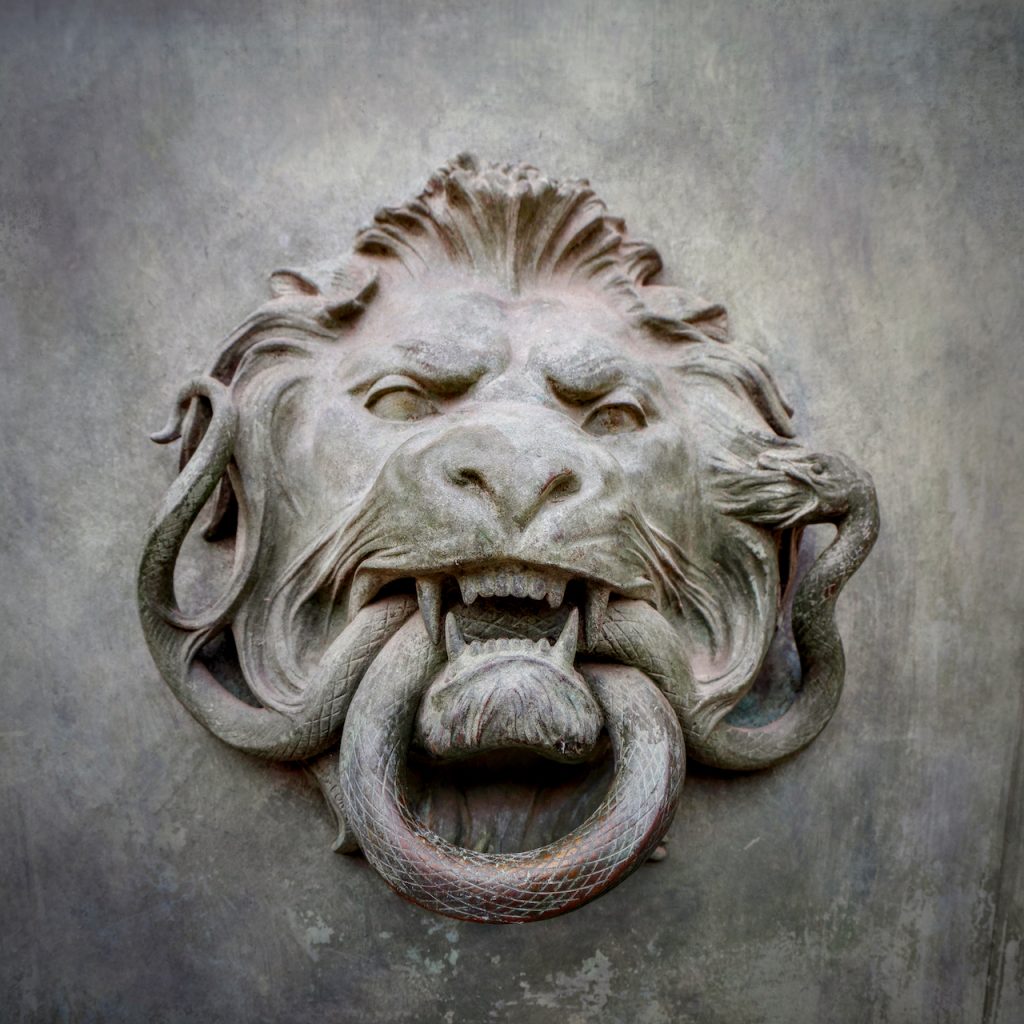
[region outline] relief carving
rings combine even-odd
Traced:
[[[208,373],[185,384],[159,443],[182,439],[181,469],[148,532],[138,577],[144,634],[163,677],[193,716],[223,741],[256,756],[307,763],[339,819],[338,850],[361,851],[395,891],[430,910],[479,922],[531,921],[569,911],[609,889],[652,855],[657,859],[681,792],[686,756],[726,769],[761,769],[803,748],[824,728],[840,700],[845,662],[833,615],[838,594],[874,544],[879,519],[870,477],[845,456],[815,451],[795,440],[788,407],[760,358],[731,341],[725,309],[679,288],[654,284],[662,263],[654,248],[631,238],[584,181],[555,181],[524,165],[488,165],[463,155],[436,172],[415,200],[379,211],[346,257],[312,269],[272,274],[272,298],[227,338]],[[208,542],[207,602],[200,609],[175,597],[175,569],[182,543],[197,522]],[[833,523],[836,537],[802,574],[797,569],[803,527]],[[217,585],[217,559],[232,566]]]

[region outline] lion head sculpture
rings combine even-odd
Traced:
[[[766,767],[804,747],[825,726],[839,699],[845,666],[832,612],[840,590],[868,553],[878,526],[871,479],[845,457],[812,452],[794,440],[789,410],[761,359],[731,342],[725,310],[681,289],[653,284],[662,262],[653,247],[631,239],[585,181],[555,181],[524,165],[483,165],[464,155],[438,170],[415,200],[379,211],[346,257],[309,270],[273,273],[272,298],[227,338],[208,374],[186,383],[158,443],[183,438],[181,469],[148,533],[138,579],[142,625],[159,670],[188,710],[219,738],[250,754],[308,764],[339,818],[338,849],[362,852],[397,892],[435,911],[481,922],[529,921],[568,911],[608,889],[655,852],[673,818],[687,755],[729,770]],[[211,555],[230,553],[230,569],[200,609],[180,606],[174,592],[178,553],[204,508]],[[795,566],[802,527],[833,522],[837,536],[799,579]]]

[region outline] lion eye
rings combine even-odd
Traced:
[[[640,406],[631,402],[616,402],[606,404],[593,411],[584,423],[584,428],[592,434],[600,436],[617,434],[640,430],[646,426],[646,418]]]
[[[366,397],[365,408],[374,415],[384,419],[399,421],[415,421],[436,414],[439,409],[415,381],[408,378],[392,377],[378,382]]]

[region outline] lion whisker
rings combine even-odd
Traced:
[[[661,586],[669,602],[681,613],[691,610],[699,615],[712,635],[716,635],[724,619],[720,605],[713,595],[707,576],[676,542],[634,510],[629,516],[633,531],[631,537],[650,572]]]

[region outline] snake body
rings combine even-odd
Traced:
[[[804,747],[825,726],[839,701],[844,673],[843,649],[833,619],[838,593],[869,552],[879,525],[871,481],[853,471],[831,504],[811,505],[804,519],[788,526],[832,520],[838,534],[801,582],[793,607],[793,629],[803,668],[803,685],[791,707],[777,720],[753,729],[722,721],[710,727],[704,714],[711,688],[694,679],[677,634],[661,613],[639,601],[613,601],[589,657],[599,659],[580,666],[605,716],[615,759],[614,782],[599,809],[577,829],[541,849],[511,854],[485,854],[453,846],[426,828],[409,809],[403,768],[421,695],[445,662],[444,648],[430,641],[412,596],[392,596],[366,606],[334,641],[303,688],[300,706],[286,712],[249,705],[226,690],[196,656],[204,641],[226,626],[246,594],[258,547],[258,516],[239,536],[238,570],[223,596],[206,612],[188,617],[175,604],[173,567],[186,534],[225,473],[230,474],[237,424],[233,406],[222,384],[200,377],[179,393],[178,414],[156,440],[177,438],[184,411],[195,398],[208,400],[213,414],[202,441],[169,492],[148,533],[138,574],[143,629],[156,663],[181,703],[216,736],[243,751],[273,759],[311,759],[341,739],[340,788],[349,822],[366,855],[394,889],[423,906],[452,916],[481,921],[531,921],[567,912],[617,883],[649,855],[670,824],[682,783],[686,751],[705,763],[732,769],[762,768]],[[478,617],[474,628],[480,636],[494,635],[494,625]],[[244,493],[236,487],[245,523]],[[759,522],[771,524],[758,505]]]
[[[570,911],[621,881],[651,853],[671,823],[683,778],[685,758],[679,722],[661,692],[637,670],[624,666],[586,665],[585,675],[605,716],[615,758],[615,776],[603,803],[585,823],[558,840],[539,849],[509,854],[486,854],[454,846],[432,832],[411,812],[405,790],[404,765],[421,695],[443,663],[443,655],[429,640],[418,615],[401,628],[370,668],[353,701],[341,746],[341,780],[348,820],[370,862],[397,892],[422,906],[453,917],[488,923],[531,922]]]
[[[174,482],[157,513],[145,540],[138,578],[140,612],[147,641],[156,664],[180,702],[219,739],[250,754],[277,760],[310,759],[336,741],[357,683],[387,641],[417,608],[414,598],[397,595],[364,608],[333,643],[303,691],[302,703],[289,714],[248,704],[226,690],[196,656],[197,648],[227,622],[243,595],[256,545],[251,537],[242,539],[241,568],[226,593],[213,607],[198,615],[186,616],[178,609],[174,596],[174,564],[188,530],[230,466],[234,445],[237,418],[224,386],[205,376],[189,383],[178,393],[177,414],[155,440],[167,442],[178,437],[182,416],[192,400],[200,396],[210,403],[213,415],[200,446]]]
[[[767,767],[807,746],[818,735],[832,717],[841,696],[845,673],[845,658],[841,639],[835,624],[835,604],[842,589],[870,552],[879,531],[879,518],[876,494],[869,476],[842,455],[803,455],[783,470],[809,489],[813,499],[799,517],[788,516],[784,525],[789,528],[820,523],[834,523],[836,536],[814,563],[798,586],[793,605],[792,626],[802,671],[801,686],[792,704],[778,719],[756,727],[745,727],[722,720],[706,737],[690,739],[687,750],[700,761],[713,766],[736,770],[752,770]],[[761,510],[757,521],[771,526],[771,518]]]

